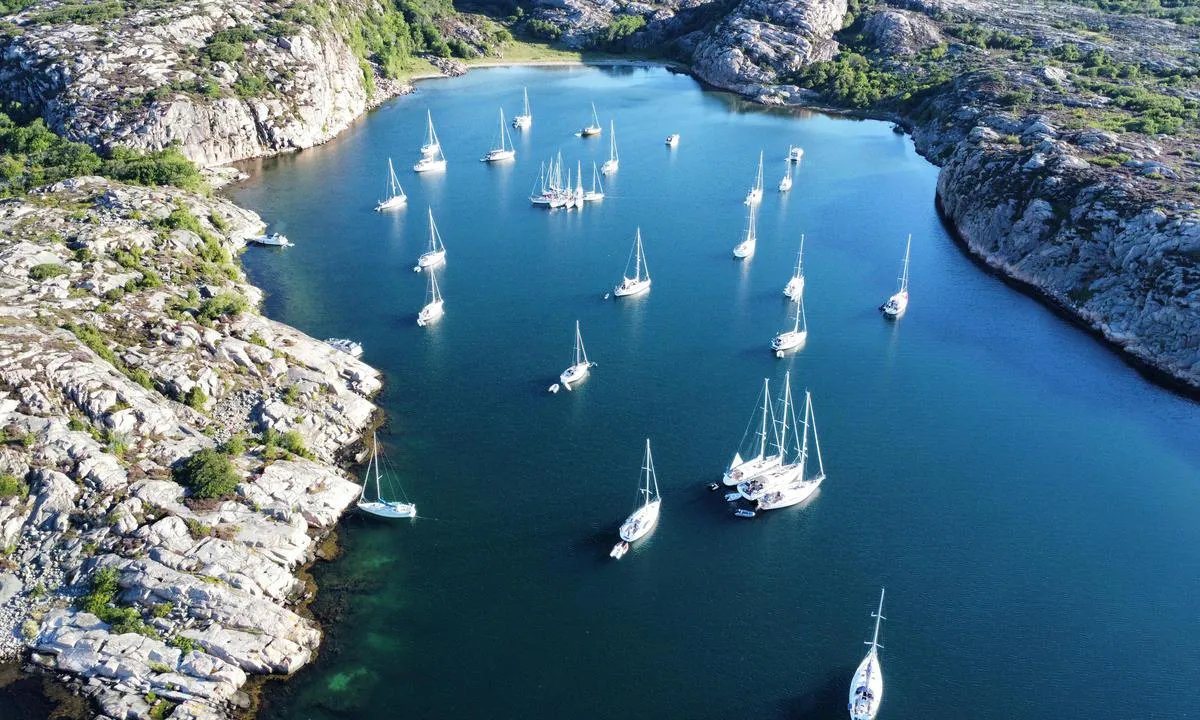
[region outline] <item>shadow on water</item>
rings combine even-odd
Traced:
[[[854,672],[854,667],[848,667],[838,671],[831,671],[820,684],[805,693],[785,699],[780,705],[778,717],[782,720],[830,720],[843,717],[846,713],[846,706],[849,687],[848,683]]]

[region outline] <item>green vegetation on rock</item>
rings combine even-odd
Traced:
[[[190,489],[192,497],[204,499],[225,497],[232,494],[240,481],[240,475],[228,456],[212,448],[203,448],[179,464],[173,472],[173,480]]]

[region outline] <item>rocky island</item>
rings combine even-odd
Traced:
[[[313,592],[297,575],[359,491],[339,465],[357,455],[381,380],[371,367],[258,313],[260,296],[237,267],[238,251],[264,228],[261,218],[213,195],[193,170],[324,143],[377,103],[407,89],[411,74],[506,58],[513,34],[585,50],[671,60],[705,82],[768,105],[807,106],[890,120],[914,136],[918,150],[942,167],[936,201],[968,253],[1100,335],[1148,373],[1191,394],[1200,393],[1200,160],[1196,14],[1131,1],[1104,12],[1086,2],[1037,4],[1002,0],[896,0],[889,4],[824,0],[633,2],[562,0],[476,5],[410,2],[222,0],[218,2],[19,0],[4,5],[0,94],[11,116],[0,121],[0,256],[0,548],[0,651],[64,680],[107,717],[223,718],[253,703],[242,689],[250,674],[289,674],[313,658],[322,633],[297,607]]]

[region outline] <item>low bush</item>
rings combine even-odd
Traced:
[[[190,490],[193,498],[206,499],[225,497],[232,494],[240,481],[240,475],[229,457],[212,448],[206,448],[200,450],[177,466],[173,473],[173,479]]]

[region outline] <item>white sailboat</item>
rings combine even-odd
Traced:
[[[600,179],[598,170],[595,162],[593,160],[593,170],[591,190],[584,193],[584,200],[588,202],[596,202],[604,199],[604,189]]]
[[[573,194],[574,201],[576,209],[582,209],[585,199],[585,194],[582,183],[582,177],[581,162],[577,161],[576,178],[576,185]]]
[[[576,200],[575,195],[572,189],[572,179],[571,172],[568,168],[566,184],[561,192],[562,205],[566,207],[569,210],[576,207]]]
[[[790,161],[785,164],[785,174],[779,184],[778,189],[781,193],[789,191],[792,187],[793,183],[792,172],[792,167]]]
[[[498,143],[480,160],[483,162],[498,162],[511,160],[515,160],[515,150],[504,119],[503,109],[501,108],[499,112],[499,134]]]
[[[748,258],[754,254],[756,246],[755,211],[752,206],[748,213],[749,217],[746,235],[740,243],[733,248],[733,257],[740,259]]]
[[[602,165],[601,172],[605,175],[616,173],[619,168],[619,159],[615,137],[615,123],[610,119],[610,158]]]
[[[748,193],[744,202],[745,204],[753,207],[761,203],[763,196],[763,154],[760,150],[760,157],[755,182],[751,189]]]
[[[794,301],[799,302],[802,297],[805,284],[805,279],[803,265],[804,236],[802,233],[795,269],[793,275],[789,280],[784,289],[783,294],[790,299]]]
[[[622,283],[614,288],[613,293],[616,297],[631,296],[640,294],[649,291],[651,284],[651,280],[646,263],[639,226],[636,232],[635,244],[630,257],[635,263],[635,271],[634,276],[624,275]],[[628,262],[627,260],[626,273],[628,269]]]
[[[391,518],[415,518],[417,514],[416,504],[411,503],[385,499],[381,486],[382,473],[378,449],[378,442],[373,434],[372,452],[363,481],[362,487],[357,503],[358,509],[380,517]],[[375,492],[375,500],[367,500],[367,490],[373,484]]]
[[[375,208],[376,211],[383,211],[401,207],[406,204],[407,198],[396,176],[391,158],[389,158],[388,163],[389,171],[387,191],[387,196],[384,200],[379,201]]]
[[[592,103],[592,116],[591,124],[582,128],[579,132],[580,137],[589,137],[598,135],[602,133],[602,128],[599,123],[598,117],[594,103]]]
[[[628,551],[629,544],[647,535],[655,526],[660,514],[661,498],[654,469],[649,440],[648,438],[634,510],[619,528],[620,541],[609,554],[618,559]]]
[[[801,295],[794,303],[794,320],[792,329],[783,331],[772,339],[770,346],[772,350],[781,358],[786,351],[799,348],[804,344],[807,338],[807,328],[803,300]]]
[[[798,146],[793,146],[789,145],[788,160],[791,162],[800,162],[803,156],[804,152],[803,148]]]
[[[572,363],[560,376],[560,381],[567,390],[572,389],[570,384],[579,382],[587,376],[590,369],[594,364],[588,360],[581,334],[579,321],[576,321],[575,341],[573,350]]]
[[[418,173],[445,170],[446,162],[432,121],[431,112],[427,111],[428,124],[426,141],[421,148],[421,159],[413,167],[414,171]]]
[[[772,510],[791,506],[804,501],[815,493],[825,478],[810,392],[805,392],[806,401],[804,421],[800,433],[801,441],[798,458],[792,465],[793,475],[786,484],[777,484],[768,472],[764,477],[764,484],[775,487],[758,497],[757,510]],[[811,427],[817,460],[817,472],[809,476],[809,451],[808,434]],[[781,472],[788,466],[782,466]]]
[[[885,315],[896,318],[904,314],[907,308],[909,297],[908,289],[909,275],[909,263],[911,243],[911,233],[907,241],[902,273],[899,279],[900,289],[888,299],[880,308]]]
[[[769,392],[769,380],[764,379],[761,401],[761,423],[755,424],[753,416],[746,430],[747,436],[754,427],[754,454],[748,458],[742,458],[740,445],[723,476],[723,483],[728,486],[735,486],[766,471],[778,466],[782,461],[782,453],[768,454],[769,440],[774,440],[774,446],[778,446],[778,428],[773,416],[773,410]],[[759,414],[759,405],[756,405],[755,416]],[[746,444],[744,435],[742,445]]]
[[[667,146],[673,148],[677,146],[680,140],[680,136],[678,133],[674,133],[667,136],[665,143]]]
[[[524,88],[524,104],[522,113],[515,116],[512,121],[512,128],[522,130],[529,129],[532,124],[533,117],[530,109],[527,88]]]
[[[800,439],[793,438],[790,446],[788,431],[797,425],[790,383],[790,373],[785,373],[785,384],[780,400],[780,411],[776,414],[778,431],[775,438],[780,460],[778,464],[738,484],[737,489],[746,500],[757,501],[769,494],[786,488],[803,477],[805,470],[807,428]]]
[[[852,720],[874,720],[880,708],[883,692],[883,675],[878,653],[882,646],[878,644],[880,621],[886,619],[882,615],[884,596],[884,589],[881,589],[878,611],[872,614],[876,621],[872,642],[868,642],[870,649],[857,668],[850,685],[848,709]]]
[[[444,302],[436,278],[436,271],[432,270],[428,273],[429,279],[426,296],[427,302],[418,315],[417,322],[419,326],[424,327],[441,318],[444,313]]]
[[[429,249],[418,258],[418,269],[429,268],[434,267],[445,262],[446,254],[446,250],[439,232],[434,221],[431,208],[428,208],[428,216],[430,233],[429,242]]]

